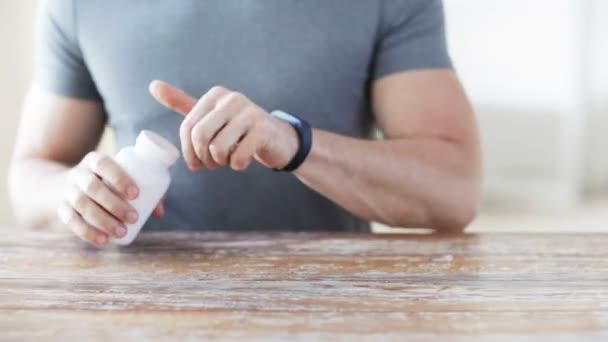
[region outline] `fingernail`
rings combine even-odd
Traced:
[[[97,244],[101,245],[105,245],[107,241],[107,238],[103,235],[97,235],[96,240]]]
[[[193,161],[190,165],[190,167],[192,171],[200,171],[202,169],[202,165],[201,163],[197,161]]]
[[[118,237],[122,237],[126,235],[127,233],[127,229],[124,227],[120,226],[116,228],[115,227],[115,232]]]
[[[202,165],[198,160],[194,161],[190,161],[186,160],[184,161],[187,167],[192,171],[200,171],[202,167]]]
[[[137,212],[133,211],[130,211],[127,215],[127,221],[130,223],[136,223],[138,219],[138,215]]]
[[[150,84],[149,88],[150,92],[154,95],[158,95],[158,81],[152,81]]]
[[[127,194],[129,198],[129,199],[133,199],[137,198],[139,192],[137,187],[132,185],[133,186],[129,186],[127,190]]]

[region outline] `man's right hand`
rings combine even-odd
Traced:
[[[128,233],[126,225],[135,223],[138,219],[138,213],[127,201],[136,199],[139,194],[139,190],[134,180],[112,159],[98,152],[89,152],[80,163],[69,171],[68,183],[63,202],[58,209],[59,218],[81,239],[98,246],[106,246],[110,237],[122,238]]]

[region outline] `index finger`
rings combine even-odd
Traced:
[[[150,83],[149,90],[152,96],[160,103],[168,108],[177,112],[185,116],[189,114],[196,104],[198,100],[181,90],[165,82],[156,80]]]
[[[165,82],[156,80],[150,83],[149,90],[152,96],[160,103],[166,107],[187,117],[192,110],[196,107],[198,100],[179,89]],[[184,120],[180,128],[180,136],[184,158],[189,167],[194,171],[199,171],[201,164],[196,157],[190,138],[191,125],[188,120]]]

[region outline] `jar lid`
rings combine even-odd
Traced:
[[[158,134],[148,130],[143,130],[138,136],[136,140],[136,149],[149,157],[157,159],[169,166],[174,164],[180,156],[179,150],[169,141]]]

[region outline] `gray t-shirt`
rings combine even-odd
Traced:
[[[114,129],[119,147],[133,144],[136,136],[143,128],[156,131],[179,146],[179,126],[183,118],[161,106],[148,93],[148,84],[155,79],[165,80],[199,97],[214,85],[221,85],[243,93],[267,110],[281,109],[306,119],[313,127],[353,137],[368,138],[374,121],[369,102],[370,82],[392,73],[414,69],[451,67],[445,40],[442,0],[145,0],[48,0],[41,3],[35,77],[36,84],[57,94],[69,97],[100,100],[105,107],[108,124]],[[299,182],[293,175],[273,172],[255,164],[241,174],[227,169],[194,173],[188,170],[183,162],[179,162],[171,171],[173,181],[167,196],[165,220],[151,219],[146,226],[147,230],[161,229],[295,231],[369,231],[369,223],[355,216]]]

